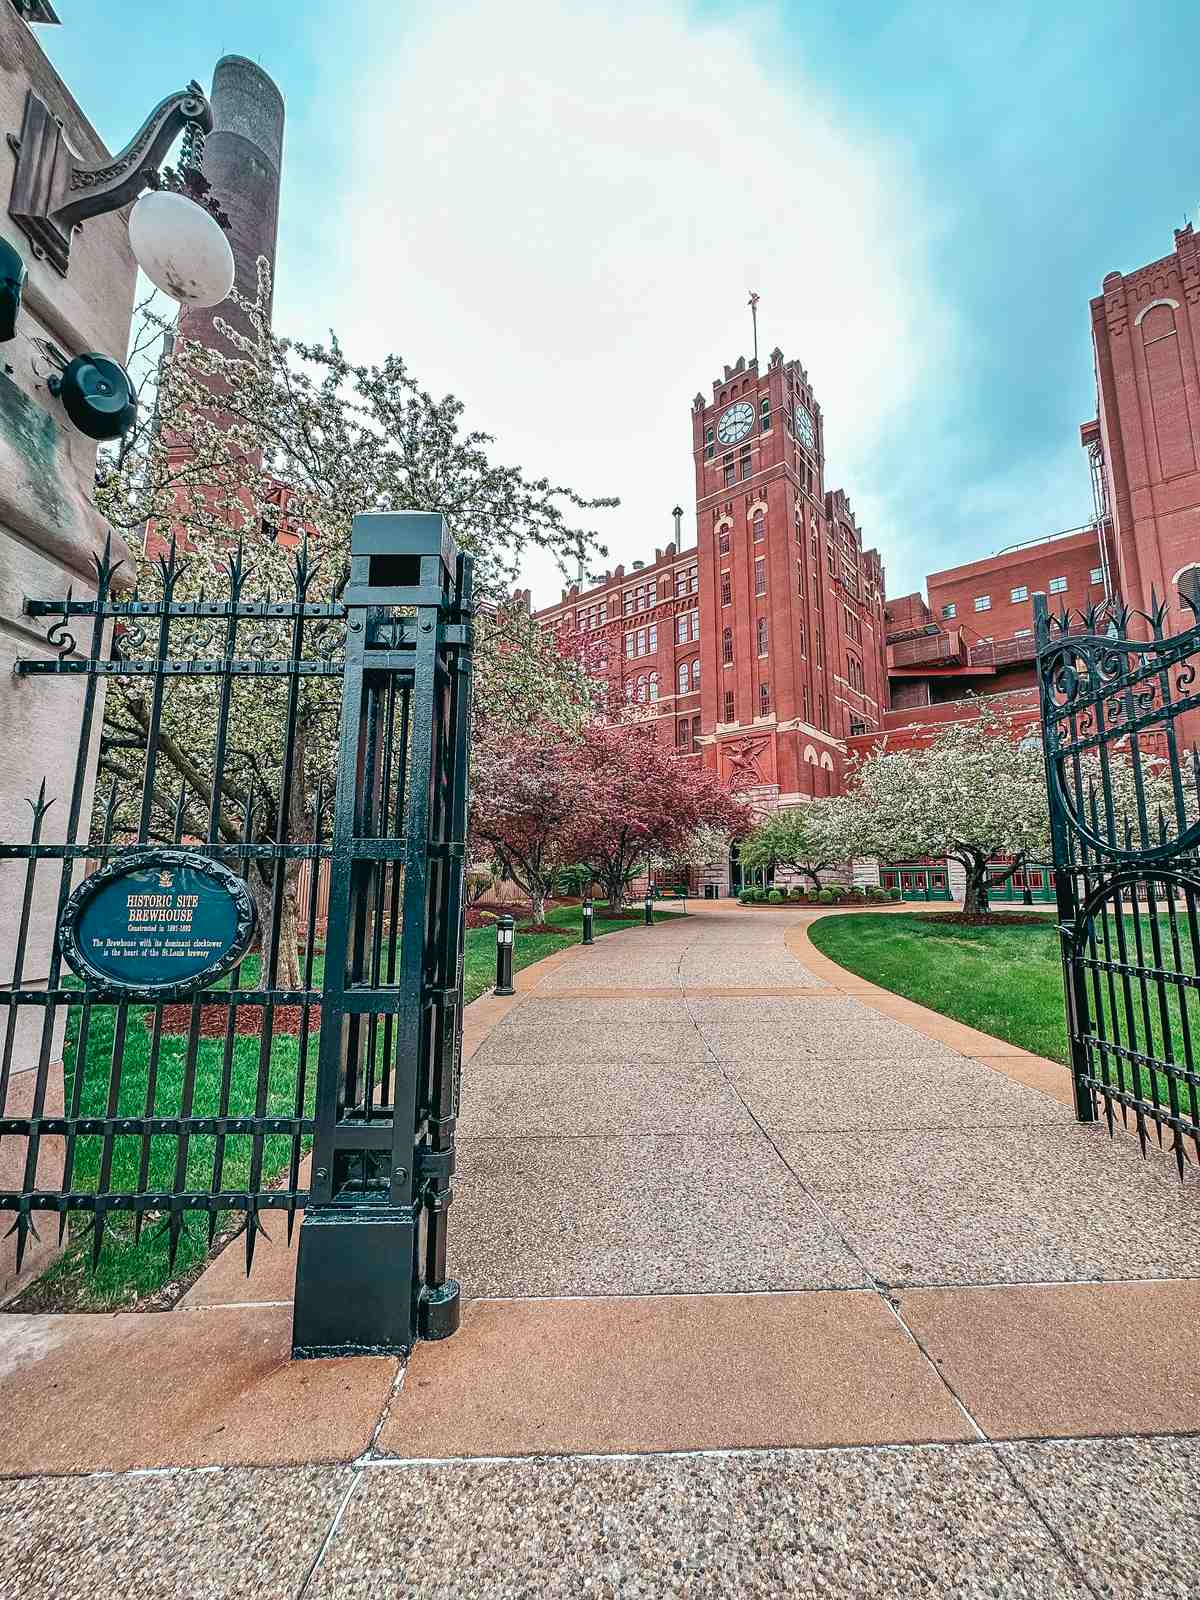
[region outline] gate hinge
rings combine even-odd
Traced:
[[[448,1183],[455,1169],[455,1152],[453,1148],[439,1152],[425,1147],[419,1147],[415,1153],[416,1176],[421,1182]]]

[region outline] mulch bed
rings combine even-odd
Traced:
[[[922,914],[922,921],[955,926],[991,926],[998,927],[1021,926],[1033,926],[1044,927],[1053,925],[1053,916],[1022,913],[1002,913],[992,912],[969,915],[943,912]]]
[[[200,1012],[199,1036],[205,1038],[224,1038],[230,1008],[225,1005],[203,1005]],[[186,1035],[190,1032],[192,1008],[190,1002],[164,1006],[162,1013],[162,1030],[164,1034]],[[235,1034],[239,1036],[261,1036],[264,1007],[256,1004],[240,1006],[235,1017]],[[297,1004],[275,1006],[273,1034],[299,1035],[303,1008]],[[318,1031],[321,1024],[321,1005],[315,1004],[309,1008],[309,1033]],[[148,1009],[142,1018],[148,1031],[152,1031],[154,1012]]]

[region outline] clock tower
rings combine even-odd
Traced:
[[[883,708],[883,575],[877,551],[865,551],[846,494],[824,489],[824,420],[804,368],[775,349],[764,372],[743,357],[712,385],[712,400],[698,393],[692,407],[702,637],[700,687],[705,761],[758,805],[791,804],[836,793],[844,770],[844,738],[877,728]]]

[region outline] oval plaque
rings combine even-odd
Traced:
[[[117,858],[84,880],[73,893],[59,922],[62,954],[74,972],[92,986],[149,999],[184,996],[214,983],[243,959],[257,927],[255,903],[244,881],[221,862],[184,849],[159,849]]]

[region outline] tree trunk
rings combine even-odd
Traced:
[[[546,909],[546,893],[544,885],[532,885],[530,890],[531,910],[532,914],[531,919],[534,923],[540,923],[545,921]]]
[[[623,911],[626,905],[628,884],[623,872],[618,869],[602,878],[610,911]]]
[[[802,875],[810,879],[814,889],[819,892],[821,887],[818,871],[808,867],[802,866],[798,868]]]
[[[260,985],[294,990],[301,988],[301,974],[296,907],[296,877],[289,862],[285,872],[278,942],[278,953],[273,983],[267,967],[272,943],[274,887],[272,879],[265,879],[256,867],[252,867],[248,877],[248,885],[254,898],[258,914],[258,940],[263,964]]]
[[[989,908],[987,881],[987,862],[972,863],[966,870],[966,877],[963,916],[987,914]]]

